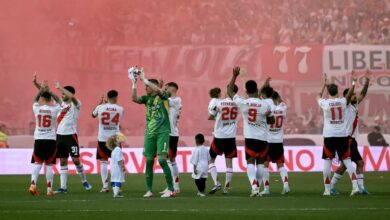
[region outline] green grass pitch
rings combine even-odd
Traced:
[[[249,182],[245,174],[234,174],[230,195],[223,195],[221,191],[203,198],[196,197],[196,187],[189,174],[181,174],[181,193],[175,198],[162,199],[158,197],[157,192],[164,189],[164,182],[162,174],[156,175],[154,185],[155,197],[147,199],[142,198],[145,188],[145,180],[143,175],[133,175],[127,174],[123,189],[124,198],[114,199],[111,193],[99,193],[101,186],[100,175],[89,175],[88,179],[93,187],[92,192],[86,192],[82,187],[78,175],[70,175],[68,181],[68,194],[46,197],[45,178],[42,174],[38,182],[39,197],[33,197],[28,192],[30,175],[0,176],[0,219],[47,219],[56,220],[87,219],[91,220],[102,219],[152,219],[156,220],[167,219],[180,219],[184,220],[193,219],[238,219],[242,217],[248,219],[309,219],[313,220],[326,219],[390,219],[390,173],[386,172],[365,173],[365,186],[372,195],[349,197],[351,187],[349,178],[346,174],[338,185],[341,196],[323,197],[322,173],[290,173],[290,181],[291,193],[287,196],[280,195],[282,187],[278,173],[271,173],[271,196],[250,198]],[[59,175],[55,175],[55,186],[59,186]],[[212,181],[209,177],[206,187],[211,188]]]

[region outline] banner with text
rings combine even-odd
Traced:
[[[322,152],[322,147],[303,146],[305,147],[285,147],[285,167],[291,172],[313,172],[322,171],[323,167]],[[31,161],[32,149],[5,149],[0,151],[0,175],[13,174],[31,174],[33,167],[30,162]],[[384,147],[358,147],[365,162],[365,171],[390,171],[390,156],[388,148]],[[142,154],[142,148],[124,148],[123,153],[125,162],[125,166],[128,173],[143,173],[145,168],[146,161]],[[83,163],[85,171],[89,174],[100,173],[100,162],[96,160],[96,149],[92,148],[82,148],[80,156]],[[194,147],[179,147],[177,155],[177,164],[181,173],[187,173],[192,172],[193,167],[190,163],[191,154]],[[245,152],[243,147],[238,147],[238,157],[233,160],[234,172],[246,172],[246,167]],[[223,157],[218,157],[216,161],[217,168],[219,172],[225,172],[225,165]],[[69,173],[75,174],[76,170],[74,165],[69,157]],[[155,172],[162,173],[162,169],[155,160]],[[54,172],[58,175],[60,167],[58,159],[57,163],[54,167]],[[275,164],[271,164],[270,171],[277,171]],[[333,170],[338,166],[337,161],[333,161]],[[42,168],[42,173],[45,171]]]

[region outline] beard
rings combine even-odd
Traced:
[[[351,104],[356,105],[357,104],[357,100],[353,100],[352,99]]]

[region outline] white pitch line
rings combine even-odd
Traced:
[[[0,210],[0,213],[14,213],[12,214],[19,213],[57,213],[80,212],[112,212],[112,211],[125,213],[130,212],[204,212],[232,212],[255,211],[275,211],[280,212],[280,211],[284,212],[299,211],[345,211],[349,210],[368,211],[377,211],[390,210],[390,207],[376,208],[360,207],[362,208],[290,208],[274,209],[270,208],[270,209],[265,208],[261,209],[154,209],[136,210],[132,210],[102,209],[97,210],[89,209],[73,210],[75,209],[57,210]]]

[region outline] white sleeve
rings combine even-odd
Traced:
[[[79,111],[81,108],[82,104],[79,99],[78,101],[77,99],[78,102],[76,106],[75,106]]]
[[[169,101],[169,106],[176,109],[180,109],[181,107],[181,100],[180,98],[176,98],[174,99],[170,98]]]
[[[192,153],[192,155],[190,161],[191,164],[196,165],[198,164],[198,152],[197,148],[195,148]]]
[[[98,116],[99,109],[101,105],[98,105],[93,112],[92,115],[96,117]]]
[[[212,99],[211,99],[209,104],[208,109],[209,114],[215,116],[217,113],[216,109],[218,104],[218,99],[214,98]]]
[[[34,114],[36,114],[39,108],[39,103],[38,102],[34,102],[32,107],[33,109]]]
[[[123,161],[124,159],[123,154],[121,149],[117,151],[117,161]]]
[[[347,101],[345,97],[344,97],[340,99],[341,105],[342,103],[342,108],[344,108],[344,110],[347,106]]]
[[[325,103],[326,103],[326,99],[321,98],[321,99],[318,100],[319,107],[323,109],[324,109]]]

